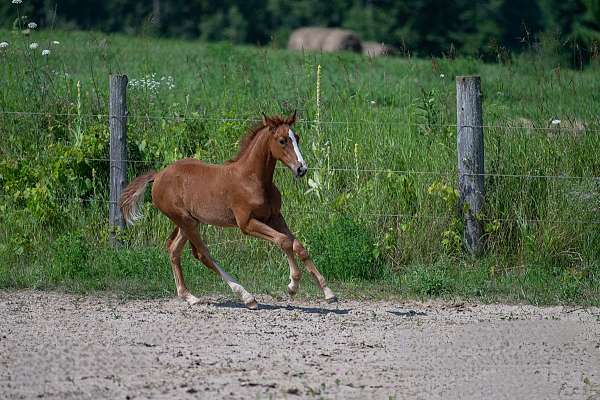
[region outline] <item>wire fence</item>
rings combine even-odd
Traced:
[[[458,171],[427,171],[389,168],[363,168],[356,166],[349,167],[341,166],[310,168],[308,170],[321,170],[330,172],[366,173],[383,174],[416,175],[449,177],[478,176],[498,178],[570,180],[593,180],[600,183],[600,176],[546,174],[472,173],[458,173]],[[129,164],[164,165],[172,161],[164,159],[142,160],[125,160],[91,157],[51,157],[38,155],[33,157],[18,156],[9,158],[15,161],[53,161],[64,160],[80,162],[93,162],[116,163],[125,162]],[[369,124],[378,125],[401,124],[406,126],[417,127],[457,128],[458,124],[432,124],[418,123],[402,120],[375,121],[366,119],[349,121],[320,121],[304,119],[296,121],[303,124],[338,125]],[[192,120],[199,120],[221,122],[239,122],[243,123],[260,122],[260,119],[215,117],[200,115],[167,115],[129,114],[126,118],[154,120],[171,120],[175,121]],[[0,115],[16,117],[39,116],[59,116],[77,118],[90,118],[109,119],[111,115],[100,113],[62,113],[0,110]],[[506,218],[482,218],[481,222],[516,222],[525,224],[540,223],[563,223],[600,225],[600,221],[579,219],[557,220],[508,217]],[[526,125],[503,125],[493,124],[471,125],[463,125],[462,128],[502,129],[511,130],[541,131],[545,132],[561,130],[560,122],[553,125],[545,127]],[[362,212],[355,215],[365,218],[385,218],[408,219],[420,218],[436,220],[447,220],[452,216],[444,215],[382,213],[366,213]],[[100,198],[62,197],[52,197],[59,202],[115,204],[116,202]],[[333,212],[340,212],[335,210],[322,210],[293,208],[292,213],[329,214]],[[600,129],[591,129],[586,127],[593,124],[583,123],[583,132],[600,132]],[[14,198],[14,196],[0,194],[2,198]],[[283,169],[286,167],[277,167]]]
[[[554,223],[584,225],[600,225],[600,220],[568,219],[570,220],[515,217],[482,217],[478,219],[483,222],[511,222],[521,224],[550,224]],[[438,215],[417,213],[413,214],[401,213],[354,212],[354,210],[351,215],[362,218],[369,218],[417,220],[423,219],[428,220],[449,221],[457,215],[443,214]],[[339,209],[331,209],[325,210],[321,209],[296,207],[290,208],[284,204],[282,210],[284,214],[294,215],[298,214],[307,215],[329,215],[333,213],[344,213],[344,211]],[[53,199],[59,202],[81,204],[93,204],[93,203],[106,205],[113,204],[118,204],[118,201],[113,201],[96,197],[62,197],[53,197]],[[0,194],[0,198],[12,198],[12,196],[4,194]]]
[[[335,167],[308,167],[308,170],[312,170],[338,172],[386,174],[391,173],[401,175],[425,175],[451,177],[470,176],[477,176],[503,178],[536,179],[577,180],[591,180],[600,181],[600,176],[590,175],[559,175],[525,174],[485,173],[478,174],[474,173],[459,173],[456,171],[430,171],[408,170],[402,170],[386,168]],[[144,160],[125,160],[105,158],[75,157],[51,157],[43,156],[29,157],[20,156],[16,157],[11,157],[11,160],[18,161],[61,161],[63,160],[81,162],[104,162],[108,163],[112,162],[119,163],[123,162],[131,164],[163,165],[173,162],[173,160],[162,159]],[[276,167],[281,170],[286,170],[285,166]]]
[[[600,124],[600,121],[590,122],[577,121],[580,125],[579,127],[567,126],[575,121],[567,120],[556,123],[557,122],[550,121],[547,126],[524,125],[514,124],[511,121],[501,124],[463,125],[462,128],[479,128],[497,130],[511,130],[534,131],[551,132],[565,130],[577,130],[582,132],[595,133],[600,133],[600,128],[589,128]],[[394,119],[381,121],[365,119],[340,121],[330,120],[297,119],[296,123],[318,125],[356,125],[360,124],[379,125],[388,125],[392,124],[413,127],[442,128],[457,128],[458,124],[420,123],[411,121]],[[127,114],[126,117],[132,119],[181,121],[192,120],[223,122],[257,123],[261,122],[261,118],[240,118],[218,117],[202,115],[161,115],[139,114]],[[112,115],[104,113],[61,113],[38,111],[39,112],[21,111],[12,111],[0,110],[0,115],[4,115],[17,117],[36,116],[55,116],[70,117],[103,118],[108,119]]]

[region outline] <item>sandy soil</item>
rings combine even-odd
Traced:
[[[250,311],[233,302],[213,297],[193,307],[175,299],[122,302],[112,297],[81,297],[50,292],[18,291],[0,291],[0,399],[36,398],[65,399],[203,398],[252,399],[256,398],[397,399],[533,399],[600,399],[600,310],[553,307],[401,302],[367,302],[345,301],[332,305],[320,302],[277,302],[270,298],[257,296],[262,306],[256,311]]]

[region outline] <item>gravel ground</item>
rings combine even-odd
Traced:
[[[0,291],[0,399],[40,398],[61,399],[205,398],[250,399],[261,398],[394,399],[552,399],[600,399],[600,309],[578,309],[563,307],[540,308],[534,306],[402,301],[363,302],[345,301],[332,305],[321,302],[280,301],[258,296],[262,306],[255,312],[218,297],[205,297],[202,303],[191,307],[179,300],[123,301],[106,295],[81,297],[53,292],[19,291]]]

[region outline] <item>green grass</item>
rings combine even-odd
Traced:
[[[32,39],[7,30],[0,33],[12,45],[0,54],[0,111],[34,111],[33,115],[0,114],[0,133],[3,139],[0,163],[0,288],[31,287],[78,291],[109,290],[137,297],[172,295],[174,287],[164,243],[172,227],[148,202],[145,219],[122,234],[125,247],[115,251],[108,246],[107,206],[107,129],[106,114],[109,73],[126,73],[132,81],[152,74],[163,83],[156,92],[129,85],[129,109],[130,177],[150,168],[160,168],[181,157],[192,156],[219,163],[235,155],[238,140],[249,124],[240,120],[298,109],[302,121],[296,127],[308,165],[314,168],[304,180],[295,180],[286,169],[277,170],[276,179],[284,197],[284,215],[342,296],[354,298],[408,297],[476,298],[485,301],[521,301],[539,304],[600,304],[600,250],[599,183],[596,179],[531,179],[486,176],[486,253],[478,260],[466,255],[461,245],[462,222],[456,216],[456,180],[455,75],[482,75],[485,124],[493,126],[485,129],[486,172],[494,174],[600,176],[600,123],[597,114],[600,104],[598,70],[561,70],[544,51],[519,56],[508,65],[484,64],[474,59],[370,59],[354,54],[304,54],[274,49],[74,32],[36,32]],[[234,230],[202,228],[214,256],[251,291],[283,296],[287,282],[287,262],[279,250]],[[190,288],[198,293],[229,292],[228,288],[187,254],[183,265]],[[316,65],[322,65],[320,124],[316,124]],[[301,297],[318,294],[305,274]],[[560,132],[526,127],[547,128],[554,117],[564,121]],[[51,40],[60,40],[46,59],[39,54]],[[29,41],[41,43],[36,51],[26,50]],[[175,86],[170,90],[164,82],[171,76]]]

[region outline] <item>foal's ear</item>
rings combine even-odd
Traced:
[[[275,128],[275,122],[270,118],[263,113],[261,113],[262,115],[262,122],[264,126],[271,128]]]
[[[295,111],[285,120],[286,124],[291,126],[292,125],[294,124],[296,120],[297,110],[293,110]]]

